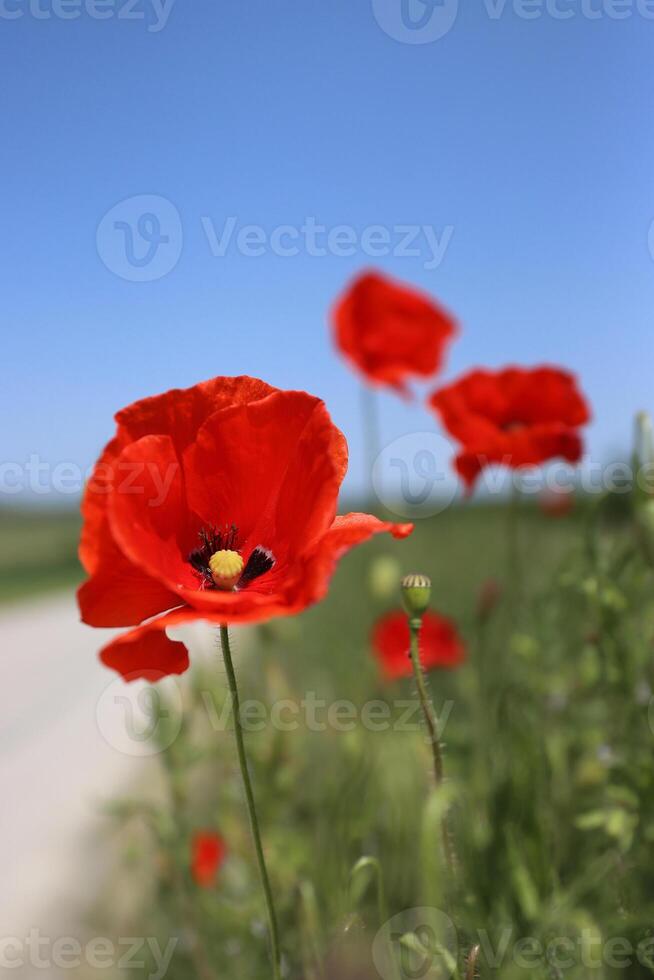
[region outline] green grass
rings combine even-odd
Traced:
[[[81,580],[82,572],[77,557],[77,543],[80,526],[80,519],[77,513],[52,511],[48,512],[25,510],[0,509],[0,602],[7,602],[39,595],[45,592],[75,586]]]

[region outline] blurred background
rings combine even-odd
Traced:
[[[113,431],[113,412],[134,399],[222,374],[251,374],[283,388],[302,388],[322,397],[349,440],[352,462],[342,505],[392,506],[393,487],[373,493],[360,416],[360,383],[334,352],[328,320],[331,304],[354,274],[371,265],[428,291],[454,313],[462,329],[440,380],[473,366],[554,362],[575,370],[594,410],[582,472],[629,455],[633,413],[651,405],[654,277],[654,137],[651,126],[653,9],[643,0],[443,0],[302,0],[136,0],[4,0],[0,6],[0,77],[4,86],[1,266],[3,270],[2,446],[0,462],[0,610],[0,786],[0,935],[25,937],[32,928],[75,935],[113,879],[122,842],[99,846],[98,833],[106,832],[106,801],[141,782],[159,792],[150,762],[120,746],[121,709],[114,706],[114,679],[95,659],[101,635],[79,624],[72,590],[82,578],[76,555],[79,498],[87,472]],[[471,597],[502,560],[498,514],[434,505],[424,525],[423,550],[403,554],[433,562],[434,547],[463,548],[455,576],[439,571],[445,611],[464,617]],[[412,401],[381,395],[381,445],[411,454],[416,434],[437,431],[422,403],[427,387]],[[575,515],[553,526],[534,514],[534,539],[550,550],[534,574],[538,582],[581,529]],[[456,491],[447,439],[433,442],[443,501],[450,503]],[[345,577],[324,618],[347,609]],[[325,625],[310,614],[307,637],[318,637]],[[365,649],[369,621],[360,620],[357,644]],[[198,633],[199,660],[208,642]],[[116,926],[101,915],[100,930]],[[388,557],[377,545],[369,556]]]

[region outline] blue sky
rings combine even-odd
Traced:
[[[113,411],[140,396],[221,374],[254,374],[282,387],[304,388],[323,397],[351,442],[353,492],[361,483],[358,381],[333,352],[325,318],[332,299],[356,270],[373,265],[427,289],[458,315],[463,331],[448,360],[447,379],[476,364],[559,362],[578,372],[596,412],[588,446],[600,458],[625,450],[635,410],[654,407],[652,316],[654,264],[647,240],[654,213],[654,132],[652,124],[654,4],[641,0],[542,0],[461,0],[434,7],[406,0],[415,22],[456,16],[442,37],[415,44],[420,28],[401,27],[400,0],[169,0],[166,8],[151,0],[17,0],[0,0],[3,208],[0,263],[3,271],[2,460],[22,462],[30,456],[88,466],[111,433]],[[384,440],[435,427],[430,415],[387,394],[381,400]],[[347,225],[355,254],[311,254],[301,230],[308,220],[330,229]],[[435,257],[422,231],[413,243],[418,255],[397,255],[401,226],[427,226],[443,253]],[[153,263],[134,223],[145,210],[160,222],[141,226],[148,237],[169,236]],[[268,236],[281,226],[292,226],[298,254],[278,255]],[[260,226],[266,237],[256,256],[237,242],[246,225]],[[389,235],[378,257],[364,254],[372,225]],[[235,228],[223,255],[213,253],[227,221]],[[137,265],[129,265],[124,251],[131,234]]]

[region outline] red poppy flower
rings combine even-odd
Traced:
[[[491,464],[501,464],[514,468],[534,466],[559,456],[569,462],[578,462],[582,453],[582,442],[578,429],[590,420],[589,409],[573,375],[561,369],[546,366],[529,369],[511,367],[497,371],[473,370],[458,381],[433,393],[429,400],[431,407],[436,410],[449,433],[461,443],[463,450],[456,456],[455,467],[470,489],[484,466]]]
[[[372,633],[372,647],[385,679],[391,680],[412,674],[412,667],[409,655],[410,635],[407,614],[402,611],[394,611],[383,616],[376,624]],[[424,613],[419,638],[419,647],[421,663],[426,670],[437,668],[453,668],[459,665],[465,660],[466,654],[465,647],[453,622],[433,612]]]
[[[217,833],[210,831],[200,831],[194,835],[191,848],[191,872],[195,881],[200,887],[209,888],[214,884],[216,876],[226,856],[227,850],[224,841]]]
[[[334,332],[337,346],[369,383],[377,385],[388,385],[402,392],[407,393],[406,379],[414,376],[431,377],[441,368],[446,344],[457,334],[457,326],[452,317],[427,296],[374,272],[367,272],[358,277],[338,301],[333,311]]]
[[[201,619],[217,624],[259,621],[295,613],[324,597],[336,562],[345,552],[377,533],[387,531],[400,538],[410,534],[413,525],[385,523],[365,513],[335,517],[338,493],[347,465],[347,444],[320,400],[303,392],[281,391],[253,378],[218,378],[185,390],[175,390],[133,404],[116,415],[117,434],[104,450],[87,487],[82,506],[84,522],[79,556],[90,577],[77,594],[83,621],[97,627],[133,626],[103,649],[100,659],[130,680],[183,672],[189,666],[186,648],[166,637],[166,628]]]

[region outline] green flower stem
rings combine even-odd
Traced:
[[[380,450],[380,433],[379,408],[377,392],[363,384],[361,391],[361,405],[365,451],[364,463],[365,469],[365,492],[370,495],[372,488],[372,472],[374,464]]]
[[[437,788],[442,786],[444,779],[444,766],[438,728],[438,720],[427,687],[423,669],[419,655],[419,635],[422,623],[421,618],[410,617],[409,621],[410,637],[410,655],[419,698],[429,738],[433,761],[434,780]],[[456,858],[453,844],[447,823],[447,819],[445,815],[442,820],[442,830],[443,848],[449,871],[453,876],[456,870]]]
[[[507,572],[509,599],[513,616],[515,617],[516,606],[522,590],[522,570],[520,536],[520,496],[518,488],[514,486],[511,491],[510,499],[507,505]]]
[[[268,914],[274,980],[281,980],[281,955],[278,926],[273,896],[264,856],[253,791],[249,774],[240,713],[240,702],[236,677],[232,660],[227,626],[221,625],[220,630],[221,645],[231,697],[234,721],[234,728],[239,762],[260,875]]]

